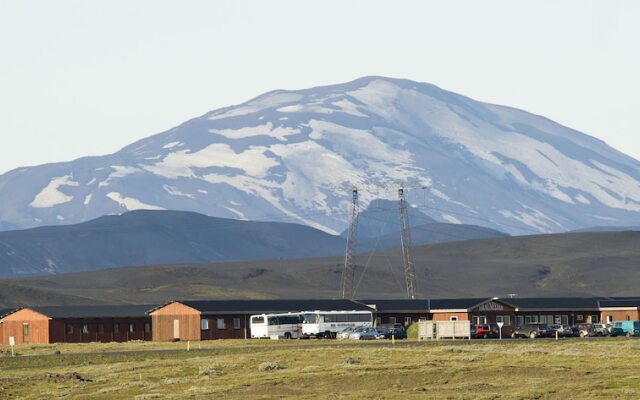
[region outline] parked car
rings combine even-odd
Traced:
[[[498,326],[495,324],[482,324],[475,326],[475,331],[472,331],[472,336],[476,338],[485,338],[483,339],[492,338],[497,338],[500,334]]]
[[[569,325],[561,325],[558,324],[554,325],[550,325],[549,328],[548,335],[554,337],[557,331],[559,337],[569,337],[574,336],[574,332],[572,327]]]
[[[611,336],[640,336],[640,321],[612,321]]]
[[[606,336],[610,335],[610,324],[606,324],[598,323],[597,324],[593,324],[593,328],[595,333],[595,336]]]
[[[348,327],[346,328],[340,332],[337,333],[336,338],[339,339],[348,339],[350,334],[356,328],[352,327]]]
[[[545,324],[533,323],[531,324],[526,324],[516,327],[513,331],[511,335],[512,338],[524,337],[533,338],[541,337],[545,337],[549,335],[549,329]]]
[[[398,323],[394,323],[396,324],[384,324],[380,325],[380,328],[383,328],[388,330],[389,332],[388,337],[384,337],[387,339],[391,339],[391,335],[392,336],[396,339],[405,339],[407,338],[407,334],[405,329],[403,325]]]
[[[579,337],[596,336],[596,332],[594,328],[593,324],[578,324],[577,329]]]
[[[377,338],[378,332],[375,328],[370,327],[366,327],[361,330],[355,330],[350,336],[351,339],[358,340],[372,340]]]
[[[355,339],[354,335],[358,334],[366,328],[364,327],[360,326],[362,327],[357,327],[352,330],[349,332],[348,333],[348,339]]]

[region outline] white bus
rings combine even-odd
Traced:
[[[302,327],[302,333],[304,337],[329,338],[335,338],[336,334],[348,327],[371,327],[373,324],[373,314],[369,311],[308,311],[302,313],[304,320]]]
[[[290,339],[301,337],[302,319],[302,313],[286,313],[284,314],[268,314],[252,315],[250,318],[250,329],[252,338],[270,338],[274,337]]]

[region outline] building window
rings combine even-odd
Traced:
[[[391,324],[395,324],[396,322],[396,317],[389,317],[389,323]]]
[[[73,326],[70,324],[66,324],[65,327],[66,334],[69,335],[73,334]]]
[[[518,326],[522,326],[524,323],[524,317],[522,315],[518,315],[517,317],[516,315],[516,325]]]
[[[104,332],[104,324],[98,324],[98,328],[97,326],[98,332],[99,334],[103,334]]]
[[[450,316],[450,321],[458,321],[458,317],[456,316]]]
[[[487,319],[486,316],[472,316],[472,324],[477,325],[482,325],[487,323]]]
[[[134,323],[130,323],[129,326],[129,332],[132,333],[135,331],[135,325]]]
[[[612,315],[608,315],[606,318],[607,323],[611,323],[613,320]]]
[[[217,321],[217,329],[225,329],[225,322],[224,318],[218,318]]]
[[[629,321],[630,321],[630,316],[628,315],[626,315],[626,320]]]
[[[579,321],[583,321],[583,316],[582,314],[578,314],[577,316],[576,314],[576,320]]]
[[[376,317],[375,320],[375,326],[380,326],[381,324],[381,317]]]
[[[539,323],[538,316],[536,315],[526,315],[525,318],[525,324]]]
[[[204,318],[206,319],[201,319],[201,330],[208,330],[209,328],[209,323],[208,319]]]
[[[510,326],[510,316],[508,315],[497,315],[496,318],[496,323],[501,322],[505,325],[503,326]]]
[[[233,329],[240,329],[241,327],[241,323],[240,318],[233,318]]]
[[[118,333],[120,332],[120,328],[119,323],[114,323],[113,329],[114,333]]]
[[[568,325],[568,315],[561,315],[561,324],[564,325]]]
[[[405,326],[409,327],[412,323],[413,322],[411,317],[405,317]]]
[[[148,322],[144,324],[144,329],[145,333],[150,333],[150,322],[149,324]]]
[[[83,324],[82,327],[82,333],[84,334],[88,334],[89,332],[88,324]]]

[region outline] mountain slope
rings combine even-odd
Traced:
[[[335,234],[347,227],[351,185],[358,185],[363,208],[375,199],[396,200],[398,186],[409,187],[408,200],[436,221],[480,225],[512,234],[558,232],[600,225],[640,225],[640,163],[591,137],[525,111],[479,102],[425,83],[379,77],[366,77],[344,84],[293,91],[276,90],[239,105],[216,110],[167,131],[136,142],[111,155],[17,169],[0,176],[0,230],[85,221],[103,215],[138,209],[170,209],[191,210],[216,217],[298,222]]]
[[[146,265],[164,263],[199,263],[219,261],[292,258],[338,255],[344,252],[345,243],[343,239],[303,225],[267,222],[253,222],[214,218],[191,212],[165,211],[134,211],[118,216],[106,216],[78,225],[42,227],[19,231],[0,232],[0,275],[59,273],[91,270],[117,266]]]
[[[345,252],[346,240],[303,225],[271,222],[252,222],[209,217],[193,212],[140,210],[126,213],[120,216],[105,216],[82,224],[42,227],[18,231],[0,232],[0,276],[8,276],[93,270],[111,267],[173,263],[196,263],[313,257],[341,255]],[[473,226],[446,224],[434,224],[430,226],[414,227],[415,236],[414,243],[419,244],[504,236],[499,232]],[[358,246],[359,251],[379,250],[396,246],[399,241],[399,234],[397,230],[377,240],[362,241]]]
[[[581,233],[511,237],[414,247],[418,295],[422,298],[481,297],[502,296],[516,292],[520,297],[546,296],[637,296],[640,274],[637,262],[640,257],[640,232],[617,232],[613,233]],[[170,299],[307,298],[337,298],[342,269],[342,257],[329,258],[263,261],[190,265],[165,265],[125,268],[7,280],[0,280],[0,307],[41,303],[55,304],[56,296],[65,296],[69,299],[89,298],[93,301],[107,304],[124,303],[162,303]],[[356,259],[356,296],[362,298],[404,298],[401,254],[398,248],[371,255],[359,255]],[[36,294],[23,304],[11,303],[11,297],[4,294],[8,287]]]

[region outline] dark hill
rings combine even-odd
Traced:
[[[640,232],[616,232],[612,233],[579,233],[502,238],[414,247],[419,296],[430,298],[504,296],[512,292],[522,296],[636,296],[640,294]],[[0,281],[0,306],[16,305],[2,292],[8,288],[38,291],[30,301],[41,303],[50,302],[42,295],[88,298],[100,303],[161,303],[173,298],[210,299],[239,298],[333,298],[337,297],[342,268],[342,257],[326,258],[189,265],[167,265],[111,269],[97,271]],[[393,249],[373,254],[357,256],[356,296],[362,298],[401,298],[404,294],[400,251]]]
[[[0,275],[59,273],[92,270],[118,266],[187,263],[201,263],[217,261],[298,258],[341,254],[344,250],[344,240],[307,226],[284,223],[243,221],[210,217],[192,212],[170,211],[133,211],[121,215],[104,216],[88,222],[74,225],[43,227],[18,231],[0,232]]]
[[[287,223],[243,221],[210,217],[192,212],[147,210],[129,212],[121,215],[104,216],[88,222],[74,225],[42,227],[18,231],[0,232],[0,276],[33,275],[87,271],[113,267],[167,264],[200,263],[337,256],[344,254],[346,243],[344,239],[307,226]],[[444,224],[432,224],[427,227],[415,227],[415,244],[422,244],[504,236],[499,232],[475,226]],[[368,251],[393,247],[399,245],[399,227],[394,234],[389,234],[378,240],[363,240],[358,247],[359,251]]]

